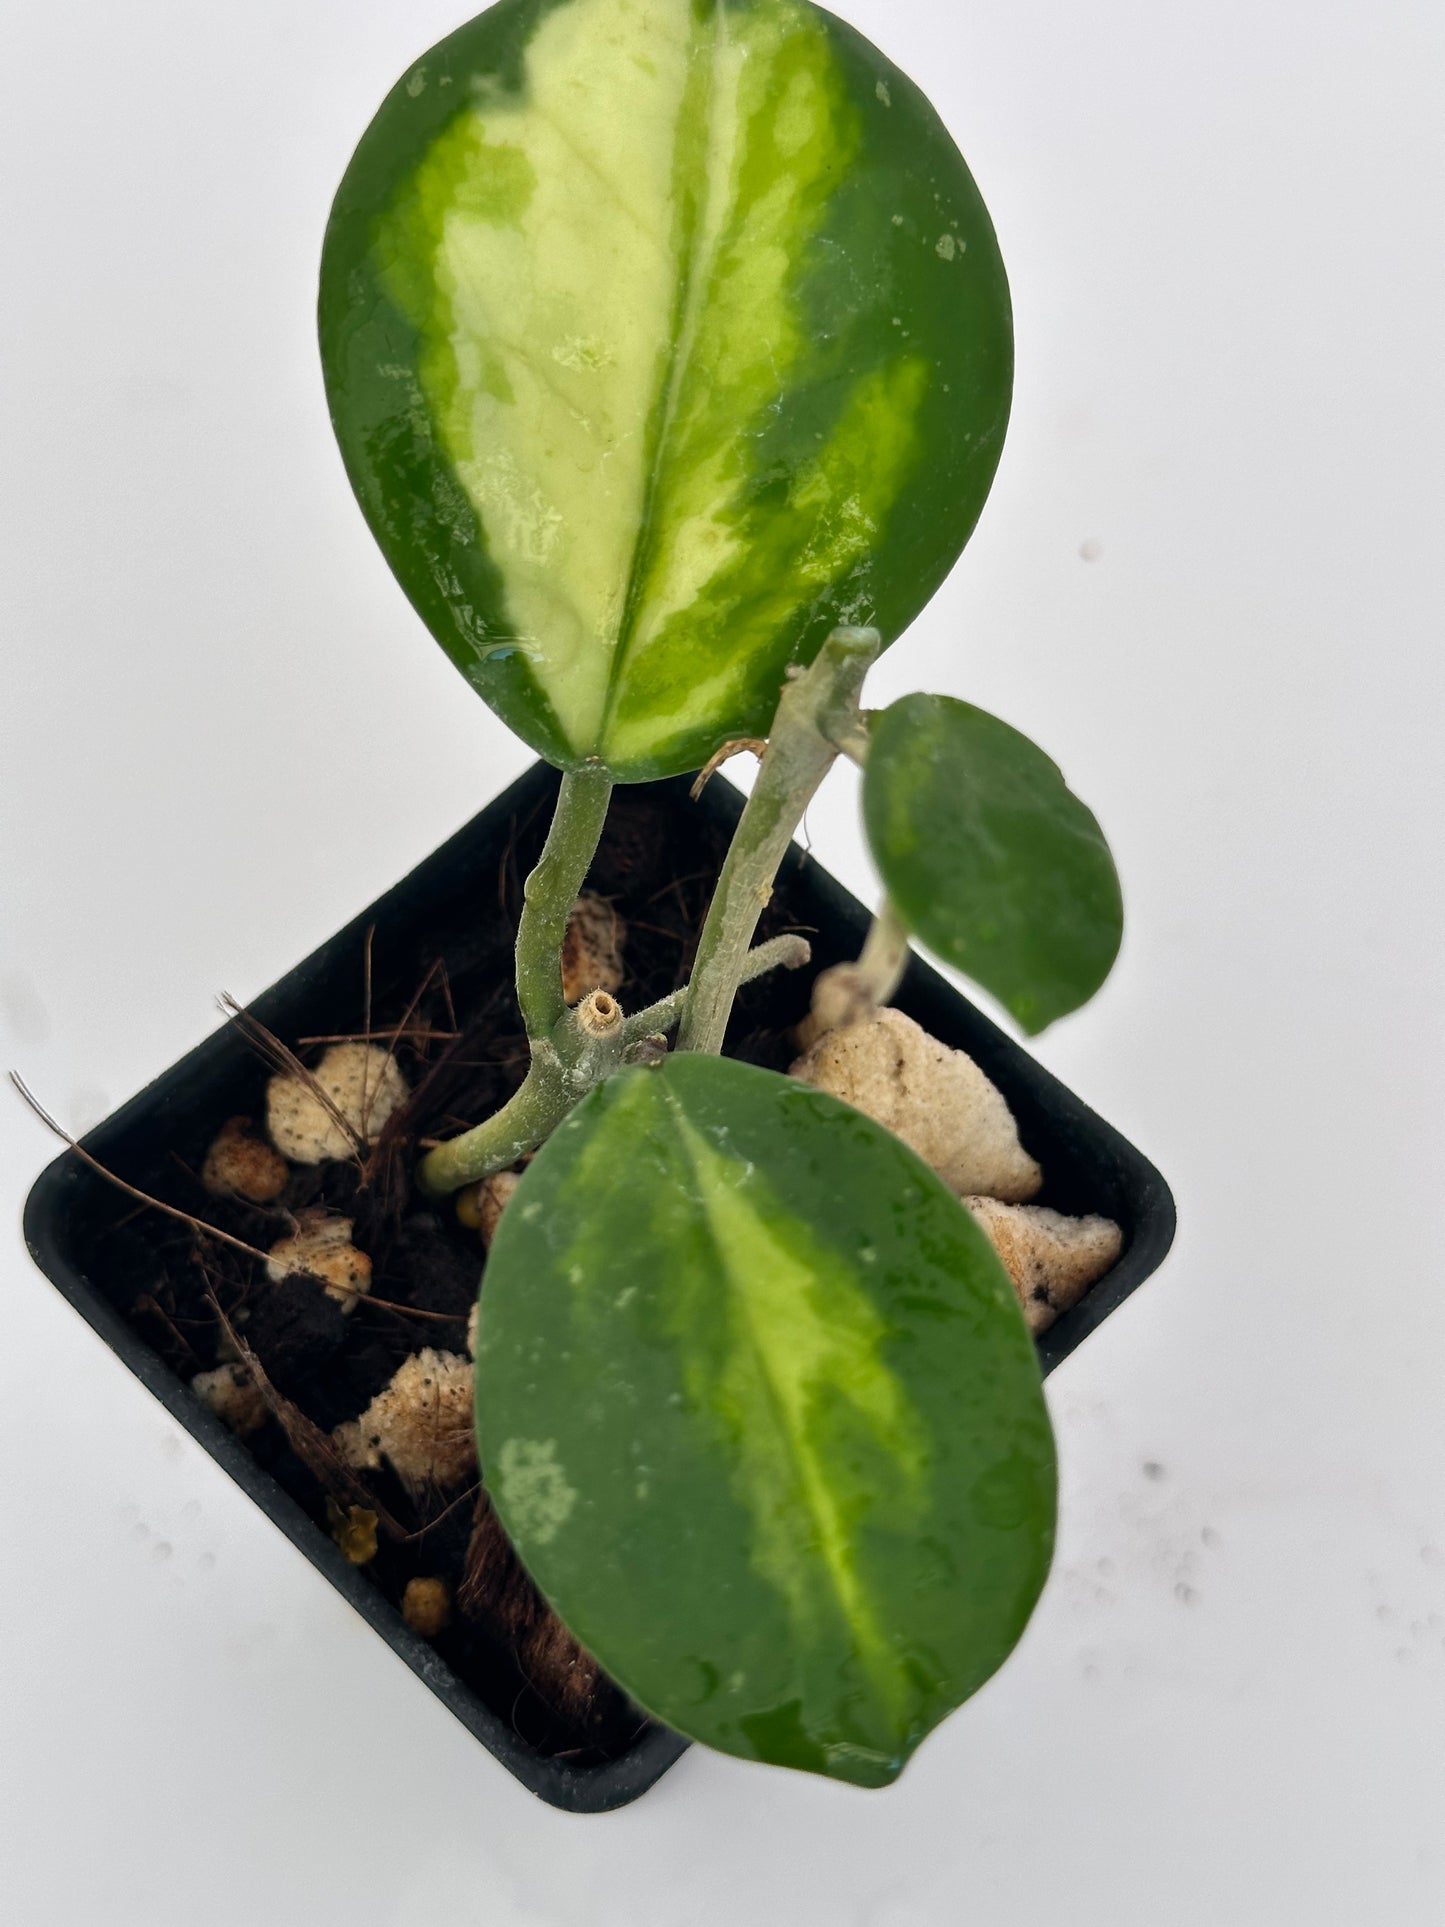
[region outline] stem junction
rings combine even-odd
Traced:
[[[835,628],[810,666],[794,676],[785,687],[757,777],[733,838],[705,924],[682,1014],[678,1049],[720,1054],[730,1013],[759,917],[771,896],[774,879],[803,813],[839,752],[838,744],[854,735],[859,718],[858,699],[865,676],[882,647],[876,629]]]
[[[418,1167],[418,1184],[430,1195],[444,1195],[506,1168],[536,1148],[591,1089],[627,1061],[648,1061],[674,1024],[680,1024],[679,1049],[719,1053],[738,987],[770,968],[797,968],[809,960],[810,948],[800,936],[779,936],[753,950],[752,940],[779,866],[804,811],[840,750],[857,755],[867,733],[857,702],[865,675],[882,646],[876,629],[836,628],[811,666],[793,674],[783,690],[769,741],[742,745],[762,753],[758,777],[740,818],[700,939],[691,983],[628,1019],[612,997],[595,991],[572,1010],[564,1005],[561,951],[571,908],[586,879],[604,825],[612,784],[601,765],[565,772],[543,853],[526,882],[516,947],[516,990],[532,1053],[523,1084],[493,1117],[427,1153]]]

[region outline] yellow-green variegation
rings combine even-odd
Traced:
[[[987,213],[954,143],[919,90],[854,31],[805,0],[503,0],[420,59],[388,96],[347,170],[328,226],[319,315],[332,417],[360,504],[409,598],[468,679],[529,743],[564,768],[595,760],[624,780],[696,767],[725,736],[766,733],[787,665],[810,659],[835,623],[876,625],[891,642],[931,596],[973,528],[997,463],[1010,400],[1011,334],[1006,283]]]
[[[574,1633],[638,1701],[674,1728],[729,1752],[873,1786],[894,1779],[921,1738],[1002,1664],[1028,1618],[1050,1563],[1055,1499],[1055,1462],[1036,1358],[1010,1283],[986,1236],[934,1174],[890,1133],[832,1097],[775,1074],[712,1056],[679,1053],[657,1068],[624,1070],[589,1095],[532,1162],[499,1225],[482,1286],[476,1389],[479,1447],[486,1486],[528,1569]]]

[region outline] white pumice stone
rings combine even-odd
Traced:
[[[295,1271],[310,1273],[325,1281],[325,1291],[348,1312],[354,1310],[358,1296],[371,1292],[372,1266],[369,1256],[352,1245],[353,1220],[320,1214],[302,1216],[295,1235],[280,1240],[270,1248],[267,1265],[267,1279],[278,1284]]]
[[[1033,1334],[1044,1331],[1118,1261],[1123,1246],[1122,1230],[1112,1221],[1097,1214],[1075,1219],[1044,1206],[1007,1204],[990,1197],[965,1197],[963,1202],[990,1239],[1012,1281]]]
[[[792,1076],[841,1098],[894,1133],[916,1152],[957,1195],[981,1194],[1017,1203],[1035,1195],[1043,1182],[1041,1168],[1021,1145],[1014,1119],[1003,1096],[966,1053],[946,1047],[900,1011],[886,1007],[861,1020],[826,1032],[792,1065]]]
[[[414,1498],[429,1488],[446,1489],[463,1481],[476,1470],[476,1454],[472,1412],[473,1368],[469,1358],[428,1348],[408,1357],[359,1418],[336,1427],[332,1439],[346,1461],[356,1469],[377,1470],[385,1459]]]
[[[478,1208],[480,1233],[485,1247],[490,1248],[502,1215],[521,1181],[521,1173],[507,1170],[495,1174],[482,1182],[479,1188]]]
[[[465,1187],[456,1194],[455,1211],[460,1222],[469,1229],[478,1232],[485,1248],[489,1248],[503,1212],[520,1182],[521,1173],[506,1169]]]
[[[563,993],[565,1002],[571,1006],[592,989],[615,994],[624,977],[623,953],[627,934],[625,923],[607,900],[588,891],[577,898],[569,915],[562,950]]]
[[[285,1188],[289,1174],[285,1160],[254,1129],[249,1118],[236,1116],[228,1120],[212,1143],[202,1167],[201,1177],[204,1188],[211,1196],[236,1196],[257,1204],[273,1203]]]
[[[268,1415],[268,1408],[257,1384],[243,1363],[233,1362],[199,1374],[191,1381],[191,1390],[239,1437],[251,1436],[264,1424]]]
[[[335,1109],[365,1143],[374,1140],[410,1092],[395,1058],[383,1046],[354,1042],[329,1046],[307,1080],[290,1071],[273,1075],[267,1087],[267,1129],[276,1148],[293,1163],[310,1165],[354,1155],[355,1145],[319,1095],[316,1085],[325,1092]]]

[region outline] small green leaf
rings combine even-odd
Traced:
[[[996,995],[1031,1034],[1087,1001],[1107,977],[1122,937],[1122,903],[1116,870],[1095,817],[1067,788],[1059,768],[1036,746],[1004,722],[960,700],[917,694],[896,702],[873,722],[863,789],[863,809],[871,851],[901,921],[931,950]]]
[[[483,1285],[476,1402],[483,1475],[526,1566],[576,1636],[641,1703],[673,1727],[731,1753],[877,1786],[894,1778],[926,1732],[995,1672],[1019,1637],[1048,1571],[1056,1496],[1053,1448],[1036,1359],[1008,1280],[986,1238],[935,1175],[891,1134],[837,1100],[778,1075],[712,1056],[679,1054],[657,1068],[623,1071],[592,1093],[535,1158],[500,1223]]]
[[[618,779],[639,780],[698,767],[725,736],[766,734],[788,664],[811,660],[834,624],[876,625],[891,642],[932,595],[974,527],[997,464],[1009,407],[1013,347],[1007,286],[988,215],[953,141],[921,93],[859,34],[805,0],[503,0],[426,53],[388,95],[346,171],[327,228],[320,301],[322,355],[334,426],[362,509],[407,595],[468,680],[535,749],[566,768],[596,758]]]

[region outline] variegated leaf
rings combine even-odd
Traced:
[[[875,624],[891,642],[932,594],[974,526],[998,459],[1011,393],[1011,331],[1006,283],[988,216],[955,145],[921,93],[858,34],[805,0],[504,0],[427,53],[388,96],[346,173],[328,226],[319,314],[332,420],[362,507],[406,593],[469,680],[531,745],[564,767],[595,759],[633,780],[698,766],[724,736],[766,732],[787,664],[810,659],[835,623]]]
[[[1049,1566],[1055,1495],[1054,1455],[1036,1360],[1012,1289],[988,1241],[935,1175],[891,1134],[835,1099],[777,1075],[709,1055],[677,1055],[658,1068],[625,1071],[594,1092],[535,1158],[501,1221],[483,1281],[476,1403],[484,1478],[526,1565],[576,1635],[642,1704],[675,1728],[729,1752],[877,1786],[894,1778],[924,1734],[999,1667],[1025,1624]]]

